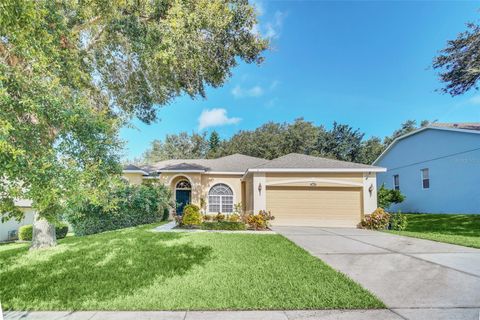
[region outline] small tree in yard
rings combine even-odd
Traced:
[[[205,86],[220,87],[226,80],[239,58],[249,63],[262,62],[261,52],[269,45],[254,32],[256,21],[254,9],[244,0],[228,0],[102,1],[31,1],[5,0],[0,3],[0,209],[2,220],[12,218],[21,219],[24,214],[15,207],[15,199],[31,199],[36,212],[32,248],[55,246],[55,228],[51,225],[66,208],[87,199],[94,203],[101,203],[113,182],[111,178],[119,173],[118,156],[121,146],[118,136],[118,129],[134,116],[147,123],[155,121],[157,108],[168,103],[180,95],[205,96]]]
[[[404,201],[405,197],[399,190],[387,189],[383,184],[378,191],[378,206],[383,209],[388,209],[392,204],[396,204],[400,203]]]

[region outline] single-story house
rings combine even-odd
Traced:
[[[374,164],[388,169],[388,173],[380,173],[378,177],[378,186],[384,185],[388,188],[400,190],[406,197],[404,202],[392,206],[391,211],[434,213],[464,213],[469,214],[480,213],[480,123],[433,123],[433,124],[397,138],[376,160]]]
[[[204,203],[203,212],[214,214],[220,212],[228,214],[234,212],[234,204],[240,204],[242,212],[257,213],[261,210],[270,210],[275,217],[274,225],[324,226],[355,227],[365,214],[373,212],[377,206],[376,173],[385,172],[384,168],[293,153],[271,160],[236,154],[215,159],[186,159],[161,161],[151,166],[139,166],[129,165],[124,168],[123,175],[130,183],[139,184],[146,179],[157,179],[172,189],[177,205],[177,213],[181,214],[184,206],[189,203],[200,205]]]

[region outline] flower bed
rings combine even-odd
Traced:
[[[198,206],[190,204],[185,207],[184,210],[183,216],[176,216],[177,228],[192,229],[215,230],[269,230],[270,221],[274,219],[270,212],[265,211],[261,211],[257,214],[241,214],[235,213],[227,215],[221,213],[205,215],[202,215]]]

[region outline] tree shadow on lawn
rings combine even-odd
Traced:
[[[29,253],[28,248],[21,248],[0,252],[0,298],[5,309],[27,310],[40,309],[60,310],[70,310],[87,309],[81,305],[86,301],[101,302],[131,294],[136,290],[146,287],[172,277],[184,274],[194,266],[203,264],[211,258],[212,247],[196,245],[180,240],[184,235],[176,233],[154,233],[143,230],[128,230],[111,232],[87,237],[66,239],[56,248]]]
[[[408,223],[406,231],[425,233],[438,233],[473,237],[480,236],[480,215],[465,215],[443,214],[407,214]]]

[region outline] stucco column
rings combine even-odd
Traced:
[[[377,207],[377,191],[376,174],[371,172],[363,174],[363,214],[371,214]]]
[[[253,213],[257,215],[260,210],[266,210],[266,180],[265,173],[254,173],[253,176]]]

